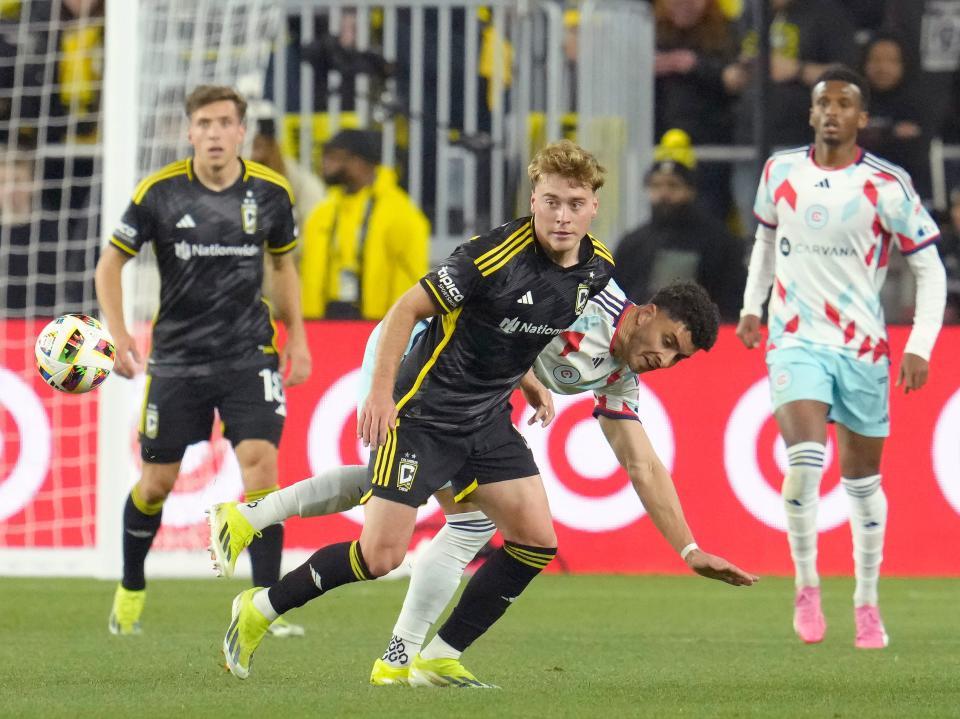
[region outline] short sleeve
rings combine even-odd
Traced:
[[[611,374],[608,378],[607,383],[604,387],[594,391],[595,405],[593,413],[594,417],[604,416],[612,419],[639,420],[639,382],[636,374],[628,370],[622,370]]]
[[[778,222],[775,203],[771,186],[772,174],[774,167],[774,158],[769,158],[764,167],[758,187],[753,210],[755,217],[759,223],[769,228],[776,228]]]
[[[900,178],[891,176],[880,197],[877,210],[882,225],[892,236],[903,255],[908,255],[918,251],[938,240],[941,232],[910,183]]]
[[[131,201],[111,237],[110,244],[128,256],[136,256],[144,243],[151,240],[154,236],[154,229],[153,214],[144,199],[141,203]]]
[[[461,306],[476,290],[482,278],[474,258],[469,250],[473,248],[472,243],[467,243],[460,246],[434,270],[430,272],[421,279],[420,283],[430,296],[442,314],[446,314]]]
[[[267,247],[268,252],[275,255],[284,254],[291,251],[296,247],[298,239],[298,230],[293,205],[286,191],[277,192],[274,200],[276,208],[276,221],[268,228]]]

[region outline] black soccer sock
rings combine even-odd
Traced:
[[[121,583],[124,588],[130,590],[145,590],[144,562],[161,523],[163,500],[153,503],[147,503],[140,498],[136,485],[126,500],[123,517],[123,575]]]
[[[252,570],[253,586],[270,587],[279,582],[283,547],[284,533],[283,524],[274,524],[263,529],[260,536],[254,538],[248,548]],[[244,501],[248,503],[257,501],[278,490],[278,485],[264,490],[258,490],[246,493]]]
[[[337,587],[350,583],[372,579],[363,557],[358,540],[330,545],[315,552],[308,561],[287,574],[269,589],[268,598],[275,611],[279,614],[283,614]]]
[[[248,548],[252,567],[253,586],[270,587],[279,582],[280,574],[284,535],[284,528],[282,524],[275,524],[262,529],[260,537],[255,537]]]
[[[447,620],[437,634],[445,643],[462,652],[492,626],[529,584],[556,555],[557,549],[527,546],[504,541],[503,546],[494,552],[470,580],[465,588],[460,600]]]

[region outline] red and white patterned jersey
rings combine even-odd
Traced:
[[[815,163],[812,145],[774,154],[765,165],[753,210],[760,223],[776,231],[774,280],[769,309],[769,348],[811,345],[827,346],[864,361],[877,362],[890,356],[879,292],[885,278],[892,243],[905,255],[922,250],[940,237],[938,228],[914,190],[908,174],[903,169],[859,148],[856,162],[841,168],[824,168]]]
[[[628,300],[620,287],[611,279],[602,292],[590,299],[581,315],[539,354],[533,368],[536,375],[545,386],[556,393],[570,395],[592,390],[595,398],[594,416],[601,415],[618,419],[638,419],[638,377],[626,364],[616,359],[611,353],[611,345],[618,326],[626,311],[633,303]]]

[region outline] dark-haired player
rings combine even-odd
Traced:
[[[161,523],[162,505],[175,484],[186,446],[209,438],[216,409],[236,453],[248,502],[277,490],[277,451],[286,412],[282,373],[289,367],[288,385],[300,384],[310,373],[310,362],[300,310],[299,281],[290,251],[296,246],[292,191],[285,179],[265,166],[239,158],[244,135],[246,101],[230,87],[200,85],[185,100],[193,156],[170,165],[141,181],[96,269],[97,296],[117,348],[116,371],[131,378],[141,361],[124,320],[121,274],[124,264],[150,242],[156,255],[161,281],[159,310],[155,318],[139,432],[143,472],[126,501],[123,518],[123,578],[116,591],[109,621],[110,632],[123,635],[138,634],[145,596],[144,561]],[[279,524],[265,529],[250,547],[255,584],[269,585],[278,580],[284,528]],[[278,314],[287,327],[287,343],[279,351],[271,311],[261,293],[265,251],[271,255]],[[282,622],[271,629],[277,635],[302,634],[302,628]]]
[[[754,209],[759,222],[737,334],[748,348],[759,346],[761,308],[770,295],[767,358],[775,418],[787,446],[789,466],[782,488],[789,541],[796,572],[794,629],[804,643],[821,642],[825,632],[817,570],[817,509],[828,422],[835,422],[842,484],[850,500],[856,583],[854,598],[857,648],[883,648],[889,641],[878,609],[877,587],[887,516],[887,501],[881,486],[880,464],[884,441],[889,433],[889,348],[879,293],[886,274],[891,244],[905,256],[917,280],[915,323],[902,356],[897,382],[907,393],[926,384],[930,355],[942,322],[945,300],[945,273],[934,245],[940,234],[903,169],[862,150],[857,144],[858,131],[866,126],[869,97],[865,80],[849,69],[839,66],[827,70],[813,87],[810,124],[814,131],[814,144],[774,154],[765,164]]]

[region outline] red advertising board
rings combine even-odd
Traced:
[[[753,571],[772,575],[792,572],[778,491],[786,456],[770,411],[763,354],[745,350],[726,326],[715,348],[672,369],[644,376],[641,389],[641,413],[647,433],[673,475],[691,527],[702,547],[725,555]],[[960,540],[960,372],[953,358],[960,354],[960,328],[946,328],[938,343],[927,388],[907,395],[895,387],[891,401],[892,432],[883,459],[883,482],[891,505],[883,572],[904,575],[956,575],[960,570],[951,548]],[[548,429],[520,425],[536,456],[550,497],[560,542],[558,566],[576,572],[682,572],[684,567],[650,522],[591,415],[592,397],[557,397],[558,417]],[[51,411],[50,390],[3,354],[9,370],[0,375],[0,428],[4,441],[0,464],[0,495],[22,475],[23,433],[50,438],[45,479],[29,496],[16,495],[23,506],[1,519],[0,546],[86,546],[94,540],[92,532],[27,532],[28,524],[84,526],[95,510],[92,485],[87,481],[82,492],[64,483],[64,466],[74,467],[74,474],[91,476],[94,458],[88,452],[77,459],[77,440],[96,432],[95,403],[83,398],[57,398],[56,411]],[[336,465],[362,463],[366,458],[355,437],[357,371],[370,324],[316,321],[308,325],[315,370],[307,384],[288,390],[288,422],[280,449],[282,486]],[[184,463],[184,476],[165,508],[160,547],[204,547],[202,508],[213,498],[239,494],[239,474],[223,439],[193,448]],[[852,571],[846,497],[839,483],[835,446],[831,438],[819,516],[821,572],[846,575]],[[355,509],[348,515],[288,522],[286,546],[309,549],[357,536],[362,513]],[[24,413],[22,399],[10,407],[15,379],[40,398],[48,431],[21,423],[41,421]],[[420,536],[428,536],[443,521],[433,504],[421,510]],[[897,359],[909,328],[891,328],[891,343]],[[25,333],[8,321],[5,336]],[[62,505],[54,501],[59,491],[66,497]]]

